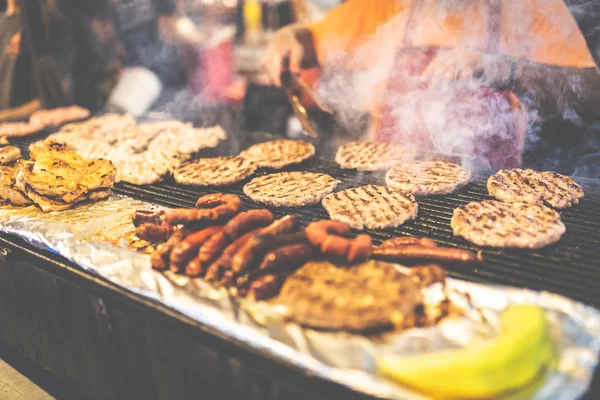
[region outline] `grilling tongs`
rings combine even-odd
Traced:
[[[335,120],[331,112],[324,106],[322,101],[317,97],[309,86],[300,78],[294,76],[288,71],[282,73],[281,78],[282,86],[286,92],[295,114],[300,122],[305,133],[310,137],[315,138],[319,137],[317,125],[315,123],[306,107],[302,103],[301,98],[305,98],[310,99],[312,103],[318,107],[317,113],[321,114],[320,118],[328,119],[331,123]]]

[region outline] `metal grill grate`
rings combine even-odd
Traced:
[[[600,181],[579,179],[587,195],[580,204],[560,213],[568,230],[559,243],[539,251],[483,249],[484,262],[476,267],[449,267],[452,277],[477,281],[511,285],[555,292],[600,308],[600,296],[596,295],[600,284]],[[419,215],[417,219],[393,230],[368,231],[377,242],[399,235],[412,235],[429,237],[445,245],[477,251],[479,248],[453,235],[450,225],[450,219],[455,208],[473,201],[488,199],[485,177],[477,177],[471,184],[451,195],[419,198]],[[114,192],[171,207],[191,207],[200,195],[216,191],[241,195],[243,184],[222,188],[196,188],[177,185],[169,178],[163,182],[149,186],[138,186],[122,182],[116,185]],[[343,182],[339,189],[373,183],[383,184],[383,174],[371,173],[359,173],[338,168],[334,162],[323,158],[317,158],[288,170],[303,170],[327,173]],[[271,209],[276,216],[296,214],[303,225],[318,219],[327,219],[328,215],[320,205],[311,207]],[[44,137],[43,136],[19,139],[16,144],[25,150],[31,142]],[[242,196],[244,209],[263,207]],[[259,174],[269,173],[263,170]]]

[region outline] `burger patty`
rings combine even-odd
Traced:
[[[413,195],[381,186],[369,185],[361,187],[348,189],[327,196],[322,203],[332,220],[344,222],[353,228],[361,230],[366,228],[373,229],[382,229],[400,226],[408,220],[416,218],[418,210],[418,205]]]
[[[567,208],[577,204],[584,195],[582,188],[572,178],[553,172],[539,172],[531,170],[514,169],[510,170],[502,170],[490,177],[487,184],[487,187],[490,194],[499,200],[507,202],[522,202],[532,204],[545,204],[558,209]]]
[[[222,157],[201,159],[197,161],[188,163],[175,170],[174,174],[174,178],[177,183],[189,185],[204,186],[221,186],[233,184],[243,180],[253,174],[256,170],[256,165],[239,156],[237,157]]]
[[[314,146],[309,142],[298,140],[293,140],[281,139],[262,143],[252,146],[239,155],[260,167],[276,169],[280,169],[287,166],[300,163],[314,156],[315,152]]]
[[[317,204],[327,195],[333,192],[340,182],[328,175],[320,173],[302,172],[282,172],[263,176],[252,179],[249,183],[244,186],[243,190],[246,195],[254,201],[265,204],[278,207],[283,206],[303,206]]]
[[[445,161],[437,160],[430,160],[403,164],[391,168],[386,175],[385,181],[388,187],[412,193],[416,195],[425,195],[448,194],[453,192],[458,188],[465,186],[469,181],[471,177],[471,172],[457,164]]]
[[[383,143],[363,142],[356,141],[346,143],[339,148],[336,154],[335,160],[343,169],[355,169],[359,171],[374,171],[388,168],[393,165],[412,160],[415,156],[414,152],[403,147]]]
[[[391,264],[377,261],[369,261],[355,266],[337,266],[327,261],[313,261],[306,264],[287,278],[281,290],[278,301],[288,307],[294,320],[302,326],[324,330],[363,331],[400,326],[412,319],[416,306],[422,304],[422,298],[420,281],[411,275],[403,274]]]
[[[533,249],[540,248],[556,242],[560,239],[566,228],[562,222],[559,214],[555,210],[541,205],[522,203],[506,203],[494,200],[488,200],[479,202],[473,202],[454,210],[451,225],[453,229],[454,235],[463,237],[470,242],[480,246],[528,248]]]

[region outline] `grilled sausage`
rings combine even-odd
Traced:
[[[252,210],[247,212],[241,213],[236,216],[227,223],[224,227],[224,232],[231,241],[241,236],[252,229],[265,226],[272,223],[274,218],[271,212],[267,210]]]
[[[411,236],[407,236],[403,237],[398,237],[387,240],[380,244],[379,248],[390,247],[394,247],[406,245],[419,245],[425,247],[437,247],[437,243],[431,239],[425,238],[419,238]]]
[[[236,276],[236,275],[233,271],[229,269],[224,272],[222,277],[219,282],[219,285],[222,286],[230,287],[234,281]]]
[[[138,227],[144,224],[148,224],[161,225],[163,221],[162,220],[162,216],[164,213],[164,211],[154,211],[142,210],[138,210],[133,214],[132,221],[134,226]]]
[[[479,261],[475,253],[464,250],[452,248],[434,247],[427,247],[410,245],[401,246],[386,248],[375,248],[372,257],[385,260],[398,262],[412,260],[412,261],[427,260],[443,262],[474,263]]]
[[[223,231],[221,231],[216,233],[200,246],[198,252],[197,259],[201,264],[206,265],[214,260],[223,250],[227,245],[227,237]]]
[[[324,220],[310,223],[306,229],[306,235],[312,245],[318,247],[324,242],[327,236],[334,235],[346,235],[350,233],[350,226],[342,222],[336,221],[331,221]]]
[[[268,299],[277,295],[279,292],[285,280],[286,275],[282,274],[279,275],[275,274],[269,274],[260,277],[253,281],[250,285],[248,295],[259,301]]]
[[[169,266],[169,259],[173,248],[190,233],[186,228],[175,231],[168,241],[158,246],[157,250],[151,254],[151,264],[153,269],[161,271],[166,270]]]
[[[186,265],[185,271],[185,275],[192,277],[197,277],[201,275],[202,275],[203,269],[203,265],[197,257],[193,259]]]
[[[348,239],[341,237],[333,235],[327,235],[322,242],[320,247],[322,252],[329,255],[343,259],[346,257],[351,247],[351,243]]]
[[[137,237],[148,242],[157,243],[166,241],[173,232],[173,226],[163,222],[162,224],[158,225],[151,223],[145,223],[137,227],[135,232]]]
[[[191,234],[189,235],[173,248],[170,257],[171,268],[174,272],[178,272],[185,267],[188,262],[192,260],[197,253],[199,248],[213,235],[220,231],[223,228],[219,227],[213,226]]]
[[[241,205],[241,201],[238,196],[231,194],[214,193],[202,196],[197,200],[196,205],[197,208],[206,209],[214,208],[226,204],[239,202]]]
[[[243,246],[254,236],[259,234],[262,228],[258,228],[247,233],[235,240],[228,246],[224,250],[219,258],[211,264],[207,270],[205,278],[208,282],[215,282],[219,281],[226,270],[230,268],[231,262],[233,257],[239,249]]]
[[[196,204],[200,209],[176,209],[165,212],[163,219],[167,222],[173,225],[182,224],[189,224],[210,221],[224,221],[233,217],[239,210],[241,206],[241,201],[239,197],[234,195],[214,194],[201,197]]]
[[[354,239],[350,239],[340,236],[350,234],[350,226],[342,222],[334,221],[327,221],[319,221],[309,224],[306,230],[306,234],[311,244],[320,248],[322,253],[346,260],[352,263],[370,256],[372,252],[373,248],[371,237],[367,235],[359,235]]]
[[[309,244],[303,243],[299,243],[278,248],[267,253],[264,257],[262,262],[259,267],[259,270],[264,271],[278,270],[284,268],[287,270],[295,269],[311,259],[314,255],[314,249]]]
[[[364,234],[360,234],[362,235],[357,235],[355,239],[351,241],[351,245],[346,257],[347,262],[353,263],[359,260],[364,259],[372,255],[373,250],[373,246],[371,236]]]
[[[280,235],[272,234],[261,234],[250,239],[235,255],[232,260],[231,269],[236,273],[240,273],[248,269],[260,261],[266,253],[276,248],[292,244],[303,243],[307,243],[306,236],[302,233],[298,234]]]

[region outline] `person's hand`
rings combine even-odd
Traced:
[[[277,31],[267,47],[265,55],[263,59],[263,64],[271,83],[276,86],[281,86],[281,75],[283,71],[288,71],[296,75],[300,73],[302,66],[314,62],[314,51],[310,34],[306,29],[298,25],[289,25]]]
[[[438,87],[450,82],[473,80],[485,80],[496,74],[497,70],[493,57],[482,52],[465,49],[456,49],[454,50],[441,50],[421,75],[422,80],[429,82],[430,87]]]

